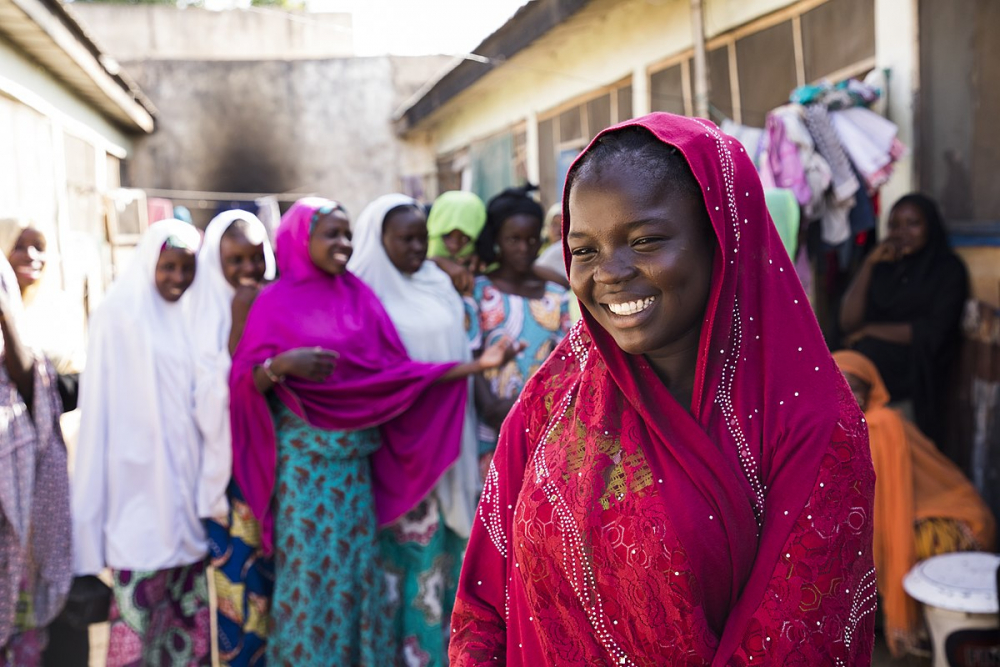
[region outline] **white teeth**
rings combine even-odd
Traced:
[[[643,311],[656,300],[654,296],[646,299],[638,301],[633,301],[620,304],[608,304],[608,308],[614,314],[622,316],[633,315]]]

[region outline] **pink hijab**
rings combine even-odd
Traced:
[[[642,448],[654,472],[681,468],[688,474],[663,487],[671,521],[696,570],[710,624],[722,632],[715,664],[724,665],[743,636],[770,580],[781,550],[812,491],[835,426],[842,419],[860,420],[860,412],[840,405],[837,394],[844,381],[827,348],[811,308],[768,213],[757,171],[740,143],[705,120],[655,113],[606,130],[601,135],[629,125],[641,126],[682,153],[700,187],[717,242],[710,297],[701,334],[691,414],[677,403],[644,360],[625,354],[584,308],[584,323],[621,394],[648,426],[653,439]],[[571,224],[567,187],[563,220],[564,254],[568,271],[571,258],[565,239]],[[721,519],[706,522],[707,515]]]
[[[636,125],[681,152],[696,179],[717,240],[711,288],[700,339],[691,412],[671,395],[644,357],[628,355],[588,312],[527,385],[506,423],[482,498],[462,575],[452,627],[451,653],[455,666],[477,665],[505,652],[507,664],[666,664],[663,654],[673,655],[671,664],[745,665],[771,655],[833,655],[832,646],[856,656],[870,650],[873,589],[870,520],[874,480],[862,416],[830,354],[790,260],[768,215],[759,178],[743,146],[707,121],[657,113],[605,130],[600,136]],[[563,202],[563,248],[567,268],[571,262],[569,250],[571,172]],[[796,640],[804,621],[830,626]]]
[[[276,235],[276,258],[281,278],[262,292],[253,306],[242,338],[234,356],[230,384],[235,479],[262,526],[264,547],[270,551],[273,534],[272,500],[276,470],[276,445],[274,425],[265,397],[256,390],[252,370],[267,359],[290,349],[319,346],[340,353],[334,374],[320,383],[290,377],[276,389],[276,396],[297,415],[316,429],[335,431],[380,427],[383,445],[372,457],[374,493],[379,522],[386,525],[414,507],[434,486],[442,474],[458,457],[467,390],[465,382],[434,384],[453,365],[412,362],[384,308],[370,288],[349,272],[333,277],[314,266],[307,252],[311,227],[320,214],[341,206],[328,200],[312,198],[297,201],[283,217]]]

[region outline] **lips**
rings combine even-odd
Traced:
[[[619,316],[628,316],[635,315],[644,311],[656,300],[656,297],[650,297],[643,299],[630,301],[622,303],[611,303],[605,304],[612,313]]]
[[[332,255],[332,259],[338,262],[346,264],[349,261],[350,257],[348,254],[339,252]]]

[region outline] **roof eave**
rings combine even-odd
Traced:
[[[399,114],[398,129],[403,134],[419,128],[427,119],[459,94],[477,82],[498,66],[529,46],[549,31],[563,22],[585,6],[591,0],[531,0],[519,9],[511,19],[489,36],[470,54],[457,64]]]
[[[0,4],[19,10],[23,17],[18,21],[17,12],[9,12],[11,21],[0,25],[6,37],[36,59],[55,76],[62,80],[114,122],[125,129],[134,132],[151,133],[155,127],[154,117],[155,108],[132,81],[121,72],[111,73],[105,63],[105,57],[83,28],[58,0],[0,0]]]

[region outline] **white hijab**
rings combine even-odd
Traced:
[[[367,206],[358,219],[354,231],[354,251],[347,268],[368,284],[378,296],[393,322],[411,358],[425,362],[463,362],[472,359],[465,329],[465,312],[463,304],[449,277],[431,261],[425,261],[419,270],[411,275],[403,274],[393,265],[386,252],[382,240],[383,225],[386,214],[398,206],[417,206],[415,199],[399,194],[382,196]],[[478,487],[478,446],[476,436],[476,422],[470,382],[470,394],[465,415],[460,457],[439,482],[436,491],[447,525],[460,536],[468,537],[472,524]]]
[[[107,566],[119,569],[157,570],[189,564],[205,557],[205,535],[195,509],[202,439],[193,418],[194,362],[185,316],[188,294],[170,304],[156,292],[155,270],[164,243],[196,250],[200,240],[196,228],[179,220],[164,220],[151,225],[138,244],[132,264],[116,281],[92,318],[88,365],[81,379],[80,402],[82,417],[72,494],[75,569],[78,574],[94,574]]]
[[[231,477],[232,461],[229,404],[229,379],[231,360],[228,344],[232,321],[231,307],[236,291],[225,279],[221,260],[221,240],[231,225],[238,220],[246,221],[248,241],[255,244],[263,244],[266,267],[265,279],[271,281],[275,276],[275,260],[265,226],[254,214],[241,210],[230,210],[217,215],[207,226],[198,257],[197,278],[190,291],[190,327],[197,363],[195,390],[195,417],[205,440],[198,497],[198,510],[201,518],[218,518],[224,516],[228,508],[225,492]]]

